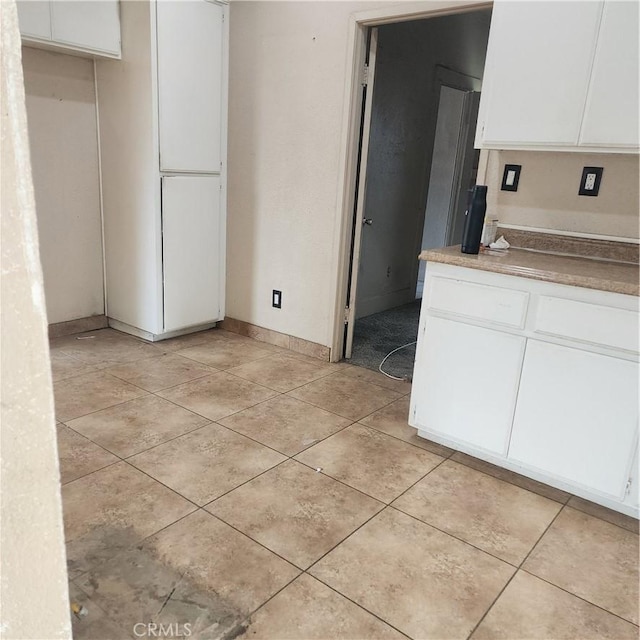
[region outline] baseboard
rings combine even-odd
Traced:
[[[310,357],[325,361],[330,361],[331,350],[330,347],[265,328],[246,322],[227,317],[218,325],[221,329],[260,341],[294,351]]]
[[[48,333],[50,339],[101,329],[109,327],[107,316],[103,315],[92,316],[63,322],[50,324],[48,327]]]
[[[163,340],[210,329],[216,327],[218,323],[214,322],[160,334],[156,334],[125,323],[112,318],[108,318],[108,326],[117,330],[151,342],[158,342]]]

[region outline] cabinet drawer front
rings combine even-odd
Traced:
[[[523,328],[525,319],[529,294],[525,292],[437,277],[430,280],[428,303],[430,309],[442,312],[450,313],[463,317],[486,321],[515,328]]]
[[[611,347],[637,353],[639,339],[638,332],[639,328],[638,313],[633,311],[576,301],[544,296],[540,296],[534,329],[537,333],[563,337],[583,342]]]

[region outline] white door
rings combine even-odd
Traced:
[[[356,313],[356,298],[358,282],[363,226],[369,225],[373,222],[365,217],[366,166],[369,148],[369,144],[373,99],[378,32],[374,27],[371,32],[368,60],[368,75],[364,98],[364,108],[361,133],[360,170],[358,178],[358,188],[353,236],[353,247],[351,259],[351,267],[349,297],[347,304],[348,310],[344,358],[351,358],[352,352]]]
[[[120,55],[120,33],[119,4],[117,0],[55,0],[51,2],[52,28],[52,37],[54,41],[82,48],[105,52],[114,55]]]
[[[518,382],[526,338],[428,315],[421,323],[412,390],[411,404],[416,408],[412,424],[420,429],[440,435],[455,442],[466,443],[502,455],[506,454],[518,388]]]
[[[461,241],[468,191],[475,179],[473,163],[473,136],[477,119],[479,93],[441,85],[435,136],[421,244],[422,250],[456,244]],[[426,261],[419,261],[418,270],[418,284],[416,290],[416,298],[422,297],[426,272]]]
[[[49,0],[18,0],[17,5],[20,31],[21,35],[46,40],[51,40],[51,27],[50,4]]]
[[[220,320],[222,312],[220,279],[224,255],[223,242],[220,230],[220,178],[216,176],[194,177],[162,177],[162,218],[164,305],[164,332]]]
[[[454,196],[453,190],[456,174],[458,150],[461,134],[466,92],[452,87],[441,86],[434,144],[422,240],[422,249],[447,246],[448,227]],[[426,265],[422,260],[421,268],[423,272]]]
[[[639,141],[639,113],[638,78],[640,74],[639,61],[639,39],[638,35],[639,7],[638,2],[626,2],[612,1],[605,2],[604,9],[580,139],[580,144],[589,145],[619,146],[637,148]]]
[[[610,497],[622,499],[630,471],[632,453],[637,435],[638,413],[638,363],[534,340],[528,340],[508,458],[576,484],[595,489]]]
[[[204,0],[181,1],[164,0],[157,3],[158,75],[160,159],[161,171],[219,173],[221,169],[221,122],[223,54],[223,19],[225,8]]]
[[[577,145],[602,7],[602,2],[578,2],[559,0],[540,0],[517,2],[503,0],[494,2],[485,76],[480,109],[479,142],[490,144]]]

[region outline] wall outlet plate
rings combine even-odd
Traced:
[[[501,190],[506,191],[517,191],[522,166],[513,164],[505,164],[502,181]]]
[[[583,170],[578,195],[589,196],[597,196],[598,194],[603,172],[603,167],[584,167]]]

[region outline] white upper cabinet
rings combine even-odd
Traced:
[[[161,171],[221,173],[221,108],[223,60],[223,7],[209,2],[157,2],[157,11],[159,133]]]
[[[115,58],[119,58],[121,53],[119,4],[117,0],[56,0],[42,1],[18,0],[19,21],[21,34],[25,42],[50,48],[59,48],[70,52]]]
[[[18,14],[20,31],[22,36],[47,40],[51,40],[51,23],[50,4],[49,0],[40,0],[28,1],[22,0],[17,3]]]
[[[576,1],[550,0],[516,2],[497,0],[494,5],[475,146],[484,148],[548,149],[582,151],[590,150],[623,152],[637,149],[638,125],[638,7],[637,2],[580,0]]]
[[[636,2],[615,1],[605,3],[580,139],[580,145],[607,146],[612,144],[637,148],[639,143],[639,92],[638,79],[640,75],[639,62],[639,36],[638,29],[640,5]]]
[[[54,0],[51,7],[52,23],[52,39],[57,42],[119,56],[120,52],[120,28],[118,3],[111,1],[75,0],[71,1],[61,0]]]
[[[482,99],[487,101],[483,137],[484,143],[495,144],[520,141],[538,145],[575,145],[578,139],[589,79],[590,69],[601,10],[601,2],[566,2],[544,1],[540,2],[496,2],[493,11],[486,74],[489,85],[483,87]]]

